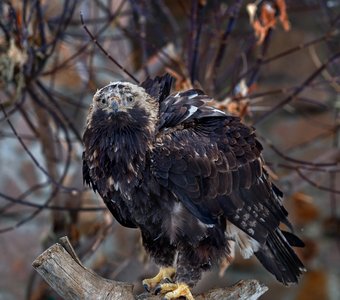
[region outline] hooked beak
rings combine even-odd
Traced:
[[[106,112],[111,114],[111,113],[115,114],[119,112],[120,110],[119,104],[115,100],[111,100],[109,104],[110,105],[108,105],[102,110],[106,111]]]
[[[117,113],[119,109],[119,107],[116,101],[112,101],[110,107],[114,113]]]

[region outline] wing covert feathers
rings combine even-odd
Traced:
[[[283,223],[292,228],[287,218],[288,214],[281,202],[282,193],[275,185],[271,183],[266,172],[263,168],[263,161],[261,156],[262,146],[257,140],[253,129],[242,124],[239,118],[228,115],[205,105],[209,99],[201,90],[191,90],[181,93],[173,94],[161,102],[160,113],[159,132],[152,158],[154,175],[162,186],[172,190],[177,199],[183,203],[186,208],[202,222],[208,224],[215,224],[222,214],[233,224],[248,236],[248,247],[244,247],[242,251],[246,257],[254,253],[264,266],[280,281],[285,284],[295,283],[304,269],[303,265],[290,246],[302,246],[303,242],[290,232],[281,232],[279,225]],[[242,235],[242,240],[247,242],[247,238]]]

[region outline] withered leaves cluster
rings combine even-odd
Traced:
[[[277,17],[285,31],[290,31],[290,24],[287,13],[286,4],[285,0],[276,0],[274,1],[266,1],[260,4],[252,3],[247,5],[247,10],[250,18],[250,22],[254,30],[255,34],[258,39],[258,44],[262,44],[270,29],[275,28],[277,21]]]

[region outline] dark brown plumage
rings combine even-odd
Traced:
[[[294,234],[280,230],[279,225],[283,223],[291,227],[281,201],[282,193],[269,180],[263,168],[262,147],[255,137],[254,129],[242,124],[239,119],[205,104],[210,98],[198,89],[170,94],[172,78],[168,75],[154,79],[148,79],[140,86],[124,82],[111,83],[96,93],[88,115],[84,138],[83,171],[84,181],[100,194],[113,215],[124,226],[141,229],[144,247],[158,264],[164,267],[177,266],[173,281],[194,285],[203,272],[230,254],[231,241],[235,242],[245,259],[254,254],[266,268],[283,284],[296,283],[304,268],[291,247],[304,245]]]

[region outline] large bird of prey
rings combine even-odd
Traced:
[[[139,86],[126,82],[114,82],[97,91],[90,108],[84,133],[83,174],[84,181],[102,197],[109,210],[121,225],[140,229],[145,249],[161,268],[156,277],[142,281],[146,289],[162,293],[165,299],[175,299],[181,296],[193,299],[190,289],[200,278],[202,273],[231,255],[233,245],[237,245],[243,257],[248,258],[254,254],[266,269],[284,284],[296,283],[305,268],[290,246],[303,246],[303,242],[291,232],[280,230],[281,222],[291,228],[286,211],[282,204],[282,193],[269,179],[263,167],[262,148],[256,137],[253,129],[241,123],[240,119],[207,105],[210,98],[200,90],[194,89],[171,94],[172,76],[165,75],[154,79],[148,79]]]

